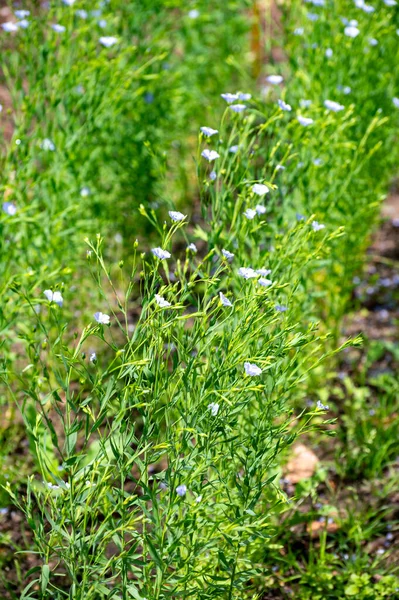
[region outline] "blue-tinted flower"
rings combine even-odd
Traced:
[[[59,306],[62,307],[63,303],[63,298],[60,292],[58,291],[46,290],[43,292],[49,302],[53,302]]]
[[[250,268],[242,267],[238,269],[238,274],[245,279],[257,278],[258,276],[258,274],[254,269]]]
[[[170,258],[171,256],[170,252],[159,247],[158,247],[151,249],[152,254],[161,260]]]
[[[267,209],[266,208],[265,206],[258,204],[257,204],[255,208],[256,213],[259,215],[265,214]]]
[[[30,11],[28,10],[21,9],[19,10],[15,10],[14,12],[15,16],[19,19],[23,19],[29,16],[30,15]]]
[[[2,206],[3,211],[8,215],[10,216],[14,216],[16,214],[17,210],[17,209],[14,203],[10,202],[4,202]]]
[[[385,5],[389,7],[396,6],[397,3],[396,0],[383,0]]]
[[[286,168],[286,167],[280,164],[278,164],[275,169],[277,170],[275,171],[285,170]]]
[[[304,117],[300,115],[298,115],[297,118],[298,122],[303,126],[308,126],[313,124],[314,123],[313,119]]]
[[[256,273],[261,276],[266,277],[271,273],[271,270],[269,269],[261,268],[256,270]]]
[[[263,196],[269,193],[269,189],[266,185],[257,183],[252,186],[252,192],[257,195],[259,196]]]
[[[79,9],[75,11],[76,16],[77,16],[83,19],[87,19],[88,15],[88,12],[86,10],[82,9]]]
[[[249,101],[252,97],[253,96],[249,93],[245,93],[237,92],[237,96],[239,100],[244,101]]]
[[[224,93],[220,96],[229,104],[230,104],[235,101],[238,100],[238,94]]]
[[[284,111],[288,111],[288,112],[292,110],[292,108],[289,104],[285,103],[282,99],[278,99],[277,102],[278,106]]]
[[[346,27],[345,26],[344,33],[347,37],[354,38],[360,33],[360,31],[356,26],[352,26],[350,25]]]
[[[95,363],[97,361],[97,357],[95,352],[94,352],[90,354],[89,361],[93,363]]]
[[[110,324],[110,316],[101,312],[96,312],[94,315],[94,317],[97,323],[106,325]]]
[[[246,105],[242,104],[233,104],[228,107],[235,113],[240,113],[244,111],[247,108]]]
[[[219,153],[214,150],[205,149],[201,152],[201,156],[203,157],[210,162],[211,162],[215,160],[220,157]]]
[[[309,20],[313,22],[315,22],[319,19],[319,15],[315,13],[311,13],[309,11],[306,15]]]
[[[258,376],[262,374],[262,369],[256,365],[252,363],[248,362],[245,362],[244,365],[245,373],[250,376]]]
[[[77,0],[62,0],[63,3],[68,6],[72,6],[75,2]]]
[[[299,103],[302,108],[306,108],[311,106],[312,105],[312,101],[307,99],[301,99]]]
[[[378,45],[378,40],[374,38],[369,38],[368,41],[369,45],[374,47]]]
[[[188,12],[188,16],[190,19],[194,19],[198,18],[200,14],[199,10],[195,9],[193,9]]]
[[[60,24],[51,24],[50,26],[55,32],[59,33],[63,33],[66,31],[66,27]]]
[[[396,108],[399,108],[399,98],[395,97],[393,99],[393,103]]]
[[[231,153],[236,154],[239,149],[239,145],[234,145],[230,147],[229,147],[228,151]]]
[[[177,485],[176,491],[177,495],[181,497],[183,497],[186,495],[187,489],[186,485],[182,484],[178,486]]]
[[[332,48],[327,48],[325,52],[326,59],[327,58],[331,58],[333,56],[333,52]]]
[[[197,249],[196,245],[194,243],[190,243],[187,247],[187,251],[188,250],[194,253],[195,254],[196,254],[198,250]]]
[[[48,151],[55,151],[55,146],[53,142],[50,139],[46,138],[41,142],[40,148],[41,147],[43,150]]]
[[[275,310],[278,312],[286,312],[288,309],[288,307],[284,305],[275,305]]]
[[[330,100],[325,100],[324,103],[325,107],[329,110],[333,112],[337,112],[341,111],[345,109],[345,106],[340,104],[337,102]]]
[[[18,30],[18,26],[16,23],[9,21],[10,22],[5,22],[1,24],[2,29],[6,32],[14,32]]]
[[[113,36],[103,36],[99,38],[99,43],[104,46],[104,47],[109,48],[113,46],[119,42],[118,38]]]
[[[29,21],[27,19],[23,19],[17,22],[17,24],[18,28],[25,29],[27,29],[29,26]]]
[[[232,307],[233,305],[233,304],[221,291],[219,294],[220,301],[223,306],[228,307]]]
[[[304,33],[304,29],[303,27],[299,27],[295,29],[293,33],[295,34],[293,35],[302,36]]]
[[[86,187],[82,187],[80,191],[80,195],[83,197],[85,197],[89,196],[91,192],[89,187],[85,186]]]
[[[256,210],[249,208],[243,213],[244,215],[244,216],[250,220],[252,220],[256,215],[257,214]]]
[[[172,221],[177,222],[179,222],[185,219],[186,217],[187,216],[178,211],[169,211],[169,215]]]
[[[324,405],[319,399],[316,404],[317,408],[321,410],[325,411],[329,410],[329,406],[328,405]]]
[[[222,249],[222,253],[225,258],[229,261],[232,261],[234,257],[234,253],[231,252],[225,249]]]
[[[313,230],[317,232],[325,228],[325,225],[323,224],[321,224],[317,221],[313,221],[311,224]]]
[[[266,77],[266,81],[271,84],[273,85],[277,85],[283,82],[284,78],[280,75],[270,75]]]
[[[213,416],[217,416],[219,409],[219,404],[217,403],[210,403],[209,405],[208,403],[208,408],[211,412],[212,417]],[[196,500],[198,501],[198,497]]]
[[[369,5],[366,4],[364,0],[355,0],[355,5],[356,7],[361,9],[365,12],[367,13],[371,13],[375,10],[373,6]]]
[[[98,22],[98,26],[103,29],[106,28],[107,24],[107,21],[104,19],[100,19]]]
[[[155,300],[159,307],[163,308],[170,307],[171,305],[171,303],[170,303],[161,296],[157,294],[155,294]]]
[[[218,133],[218,130],[208,127],[205,126],[200,128],[201,132],[207,137],[210,137]]]
[[[262,278],[259,278],[257,283],[262,286],[264,287],[268,287],[268,286],[272,285],[273,282],[269,279],[265,278],[260,277]]]
[[[209,179],[212,181],[216,180],[217,176],[216,170],[215,172],[213,169],[209,175]]]

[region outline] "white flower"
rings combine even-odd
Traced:
[[[245,373],[250,376],[257,376],[261,375],[262,371],[262,369],[256,365],[252,363],[249,362],[245,362],[244,365]]]
[[[200,128],[201,132],[207,137],[210,137],[218,133],[218,130],[208,127],[204,126]]]
[[[280,164],[279,163],[276,167],[276,171],[285,170],[286,168],[286,167]]]
[[[249,93],[245,93],[237,92],[237,96],[239,100],[244,101],[249,101],[252,97],[253,96]]]
[[[103,36],[99,38],[99,43],[104,46],[104,47],[109,48],[118,43],[118,41],[119,41],[117,37],[109,36]]]
[[[99,27],[105,29],[107,25],[107,21],[104,19],[100,19],[98,22]]]
[[[266,77],[266,81],[273,85],[277,85],[283,82],[283,77],[280,75],[270,75]]]
[[[220,96],[229,104],[230,104],[238,99],[238,94],[224,93]]]
[[[99,323],[102,324],[106,324],[106,325],[110,323],[110,316],[101,312],[96,312],[94,315],[95,320]]]
[[[236,154],[239,149],[240,146],[238,145],[234,145],[230,147],[229,147],[228,151],[231,153]]]
[[[20,10],[15,10],[14,12],[15,16],[19,19],[23,19],[29,16],[31,11],[22,9]]]
[[[399,98],[395,97],[393,99],[393,103],[396,108],[399,108]]]
[[[333,55],[333,50],[331,48],[327,48],[325,52],[325,56],[328,58],[331,58]]]
[[[315,13],[310,13],[310,12],[306,14],[307,17],[310,21],[315,22],[319,19],[319,15]]]
[[[62,0],[63,3],[68,6],[72,6],[75,2],[77,0]]]
[[[203,497],[201,496],[203,495],[199,495],[195,500],[196,503],[200,503],[201,502]]]
[[[92,353],[91,353],[89,358],[90,362],[94,363],[95,361],[96,363],[97,357],[95,352],[94,352]]]
[[[337,102],[329,100],[325,100],[324,103],[325,107],[329,110],[333,112],[337,112],[341,111],[345,109],[345,106],[340,104]]]
[[[320,223],[316,221],[313,221],[311,224],[313,230],[317,232],[325,228],[325,225]]]
[[[181,212],[177,211],[169,211],[169,215],[172,221],[177,222],[184,220],[186,217],[186,215],[183,215]]]
[[[54,31],[58,33],[62,33],[66,31],[66,27],[62,25],[58,24],[51,24],[50,26]]]
[[[88,15],[88,12],[86,10],[82,9],[79,9],[75,11],[75,14],[79,17],[83,19],[87,19]]]
[[[397,4],[396,0],[383,0],[385,5],[389,7],[395,6]]]
[[[266,207],[262,205],[258,204],[257,204],[255,208],[255,210],[258,215],[265,214],[266,212]]]
[[[266,185],[257,183],[251,187],[253,193],[259,196],[263,196],[269,193],[269,189]]]
[[[187,491],[187,489],[186,485],[182,484],[178,486],[177,485],[176,491],[177,495],[181,497],[184,497]]]
[[[342,88],[342,92],[346,95],[350,94],[352,90],[351,91],[351,87],[347,86],[345,86]]]
[[[317,408],[321,410],[325,411],[329,410],[329,406],[327,405],[323,405],[323,404],[319,399],[316,404]]]
[[[350,25],[346,27],[345,26],[344,33],[345,35],[351,38],[355,38],[360,32],[360,30],[355,26]]]
[[[235,113],[240,113],[244,111],[247,108],[246,105],[242,104],[233,104],[228,107]]]
[[[200,14],[199,10],[195,9],[193,9],[188,12],[188,17],[192,19],[194,19],[198,18]]]
[[[152,254],[161,260],[170,258],[171,256],[171,254],[166,250],[161,249],[163,248],[158,247],[157,248],[151,249]]]
[[[268,287],[268,286],[272,285],[272,281],[268,279],[264,278],[260,278],[257,283],[262,286],[264,287]]]
[[[234,257],[234,253],[232,253],[225,249],[222,249],[222,253],[225,258],[229,261],[231,261]]]
[[[18,20],[17,25],[18,27],[23,29],[27,29],[29,26],[29,21],[27,19],[23,19],[19,21]]]
[[[301,99],[299,103],[302,108],[306,108],[311,106],[312,105],[312,101],[307,99]]]
[[[238,274],[241,276],[245,279],[256,278],[258,277],[258,274],[254,269],[250,268],[242,267],[238,269]]]
[[[251,220],[256,216],[257,212],[256,210],[249,208],[243,213],[244,215],[244,216],[250,220]]]
[[[41,142],[41,147],[43,150],[50,151],[55,151],[55,146],[53,142],[50,139],[46,138]]]
[[[367,13],[371,13],[375,10],[373,6],[365,4],[365,1],[363,0],[355,0],[355,5],[356,7],[361,9],[365,12]]]
[[[209,405],[208,403],[208,408],[211,412],[212,417],[213,416],[217,416],[219,409],[219,404],[217,403],[210,403]],[[197,500],[198,502],[198,499]]]
[[[1,24],[2,29],[6,32],[14,32],[18,30],[18,26],[16,23],[10,22],[5,22]]]
[[[233,304],[221,291],[219,294],[221,304],[226,307],[232,307],[233,305]]]
[[[86,197],[90,195],[90,188],[88,187],[82,187],[80,191],[80,194],[82,197]]]
[[[271,270],[270,269],[260,268],[262,269],[257,269],[256,272],[259,276],[260,275],[264,277],[267,277],[271,272]]]
[[[378,45],[378,40],[374,38],[369,38],[369,40],[368,41],[370,46],[374,46],[373,47]]]
[[[187,250],[189,250],[194,253],[197,253],[198,251],[196,245],[194,243],[190,243],[187,247]]]
[[[204,149],[201,154],[202,158],[203,157],[210,162],[214,161],[215,160],[220,157],[219,153],[214,150]]]
[[[46,290],[43,292],[49,302],[53,302],[59,306],[62,307],[63,303],[63,298],[60,292],[58,291],[53,292],[52,290]]]
[[[209,179],[212,181],[216,180],[217,176],[216,170],[215,172],[213,169],[209,175]]]
[[[159,307],[164,308],[169,307],[172,305],[161,296],[157,294],[155,294],[155,300]]]
[[[11,202],[4,202],[2,206],[3,211],[8,215],[10,216],[14,216],[16,214],[17,210],[16,205]]]
[[[295,29],[293,33],[294,33],[294,35],[300,36],[304,34],[304,28],[300,27],[299,27]]]
[[[298,122],[303,126],[308,126],[313,124],[314,123],[313,119],[304,117],[300,115],[298,115],[297,118]]]
[[[292,110],[292,108],[289,104],[285,103],[282,99],[278,99],[277,102],[278,106],[284,111],[288,111],[288,112]]]

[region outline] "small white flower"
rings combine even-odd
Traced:
[[[319,399],[316,404],[317,408],[321,410],[325,411],[329,410],[329,406],[328,405],[324,405]]]
[[[220,157],[219,153],[213,150],[205,149],[204,149],[201,154],[202,158],[203,157],[210,162],[214,161],[215,160]]]
[[[339,112],[345,109],[345,106],[340,104],[337,102],[329,100],[325,100],[324,103],[325,107],[329,110],[333,112]]]
[[[238,269],[238,274],[245,279],[257,278],[258,276],[258,274],[254,269],[250,268],[242,267]]]
[[[209,179],[212,181],[216,180],[217,176],[216,170],[215,172],[213,169],[209,175]]]
[[[355,26],[350,25],[346,27],[345,26],[344,33],[347,37],[354,38],[360,33],[360,30]]]
[[[181,497],[184,497],[187,491],[187,489],[186,485],[182,484],[178,486],[177,485],[176,491],[177,495]]]
[[[396,0],[383,0],[385,5],[389,7],[395,6],[397,4]]]
[[[200,503],[201,502],[203,497],[201,496],[203,495],[200,495],[196,497],[195,501],[196,503]]]
[[[265,214],[266,212],[266,207],[262,205],[258,204],[257,204],[255,208],[256,213],[259,215]]]
[[[59,306],[62,307],[63,303],[63,298],[60,292],[58,291],[53,292],[52,290],[46,290],[43,292],[49,302],[53,302]]]
[[[107,27],[107,21],[104,19],[100,19],[98,22],[99,27],[103,29]]]
[[[196,245],[194,243],[190,243],[187,247],[187,251],[188,250],[196,254],[198,251]]]
[[[264,278],[260,278],[257,283],[263,287],[267,287],[271,285],[272,285],[272,281],[268,279]]]
[[[198,18],[200,14],[199,10],[195,9],[193,9],[188,12],[188,16],[190,19],[194,19]]]
[[[278,98],[277,103],[281,110],[290,112],[292,109],[291,105],[290,105],[286,103],[281,99],[279,99]]]
[[[306,15],[309,20],[313,22],[315,22],[319,19],[319,15],[315,13],[311,13],[309,11]]]
[[[294,35],[301,36],[304,34],[304,29],[305,28],[299,27],[295,29],[294,30]]]
[[[283,82],[284,78],[280,75],[270,75],[266,77],[266,81],[273,85],[277,85]]]
[[[286,168],[285,166],[278,164],[276,167],[276,171],[285,170]]]
[[[161,260],[170,258],[172,256],[171,255],[168,251],[163,249],[159,247],[151,249],[152,254]]]
[[[22,29],[27,29],[29,26],[29,21],[27,19],[23,19],[17,22],[17,26]]]
[[[262,369],[256,365],[252,363],[248,362],[245,362],[244,365],[245,373],[250,376],[258,376],[262,374]]]
[[[249,93],[245,93],[237,92],[237,96],[239,100],[244,101],[249,101],[252,97],[253,96]]]
[[[374,46],[373,47],[378,45],[378,40],[374,38],[369,38],[368,42],[370,46]]]
[[[228,107],[235,113],[240,113],[247,109],[246,105],[242,104],[233,104]]]
[[[317,232],[325,228],[325,225],[323,224],[321,224],[317,221],[313,221],[311,224],[313,230]]]
[[[63,3],[68,6],[72,6],[75,2],[77,0],[62,0]]]
[[[210,403],[209,405],[208,403],[208,408],[211,412],[212,417],[213,416],[217,416],[219,409],[219,404],[217,403]]]
[[[109,36],[103,36],[99,38],[99,43],[104,46],[104,47],[109,48],[113,46],[119,42],[117,41],[119,41],[117,37]]]
[[[247,219],[251,220],[256,216],[257,212],[256,210],[249,208],[243,213]]]
[[[204,126],[200,128],[201,132],[207,137],[210,137],[218,133],[218,130],[208,127]]]
[[[251,187],[253,193],[259,196],[263,196],[269,193],[269,189],[266,185],[257,183]]]
[[[82,9],[79,9],[75,11],[76,16],[77,16],[83,19],[87,19],[88,15],[88,12],[86,10]]]
[[[314,123],[313,119],[304,117],[300,115],[298,115],[297,118],[298,122],[303,126],[308,126],[313,124]]]
[[[95,352],[94,352],[92,353],[91,353],[89,358],[90,362],[94,363],[95,361],[96,363],[97,357]]]
[[[222,253],[225,258],[229,261],[233,260],[234,256],[234,253],[232,253],[229,251],[225,249],[222,249]]]
[[[53,142],[50,139],[46,138],[41,142],[41,148],[46,151],[55,151],[55,146]]]
[[[270,269],[260,268],[262,269],[257,269],[256,272],[259,275],[263,277],[267,277],[271,272],[271,270]]]
[[[157,294],[155,294],[155,300],[159,307],[163,308],[170,307],[171,305],[171,303],[166,300],[161,296]]]
[[[352,90],[351,91],[351,87],[347,86],[344,86],[340,89],[342,89],[343,94],[348,95],[350,94]]]
[[[393,103],[396,108],[399,108],[399,98],[395,97],[393,99]]]
[[[2,206],[3,211],[8,215],[10,216],[14,216],[16,214],[17,210],[17,209],[14,203],[10,202],[4,202]]]
[[[229,104],[230,104],[238,99],[238,94],[224,93],[220,96]]]
[[[229,147],[228,151],[231,153],[236,154],[239,149],[240,146],[238,145],[234,145],[230,147]]]
[[[15,16],[19,19],[23,19],[29,16],[31,11],[22,9],[20,10],[15,10],[14,12]]]
[[[299,103],[302,108],[306,108],[311,106],[312,105],[312,101],[308,99],[301,99]]]
[[[233,305],[233,304],[221,291],[219,294],[221,304],[226,307],[232,307]]]
[[[177,222],[179,222],[185,219],[187,215],[183,215],[181,212],[177,211],[169,211],[169,215],[172,221]]]
[[[100,324],[104,324],[106,325],[110,324],[110,316],[101,312],[96,312],[94,315],[95,320]]]
[[[62,25],[58,24],[51,24],[50,26],[55,32],[59,33],[63,33],[66,31],[66,27]]]
[[[80,191],[80,195],[83,197],[85,197],[89,196],[91,192],[89,187],[82,187]]]
[[[333,50],[331,48],[327,48],[325,52],[326,59],[327,58],[331,58],[333,55]]]
[[[6,32],[14,32],[18,30],[18,26],[17,24],[10,21],[11,22],[5,22],[1,24],[2,29]]]

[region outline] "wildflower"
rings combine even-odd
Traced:
[[[214,150],[204,149],[201,154],[202,158],[203,157],[210,162],[214,161],[215,160],[220,157],[219,153]]]
[[[313,221],[311,224],[312,228],[315,232],[319,231],[325,228],[325,225],[323,224],[321,224],[317,221]]]
[[[317,159],[313,159],[313,161],[312,161],[315,166],[321,166],[323,164],[323,160],[319,158],[315,158]]]
[[[75,2],[77,0],[62,0],[63,3],[68,6],[72,6]]]
[[[110,324],[110,316],[101,312],[96,312],[94,315],[95,320],[100,324],[104,324],[106,325]]]
[[[29,25],[29,21],[27,19],[23,19],[19,21],[18,20],[17,25],[18,27],[23,29],[27,29]]]
[[[188,17],[192,19],[194,19],[198,18],[200,14],[199,10],[195,9],[193,9],[188,12]]]
[[[88,15],[88,12],[86,10],[82,9],[79,9],[75,11],[76,16],[77,16],[83,19],[87,19]]]
[[[276,171],[285,170],[286,168],[286,167],[280,164],[279,164],[275,167]]]
[[[317,408],[321,410],[325,411],[329,410],[329,406],[327,405],[323,405],[323,404],[319,399],[316,404]]]
[[[50,151],[55,151],[55,146],[53,142],[50,139],[46,138],[41,142],[41,147],[43,150]]]
[[[200,495],[196,497],[195,501],[196,503],[200,503],[201,502],[203,497],[201,496],[203,495]]]
[[[51,24],[50,26],[55,32],[59,33],[63,33],[66,31],[66,27],[62,25],[58,24]]]
[[[152,254],[161,260],[170,258],[172,256],[171,255],[168,251],[158,247],[151,249]]]
[[[267,194],[268,192],[269,194],[269,189],[266,185],[257,183],[253,185],[252,188],[253,193],[259,196],[262,196]]]
[[[235,101],[238,100],[238,94],[224,93],[220,96],[229,104],[230,104]]]
[[[190,243],[187,247],[187,251],[188,250],[196,254],[198,251],[196,245],[194,243]]]
[[[395,6],[397,4],[396,0],[383,0],[385,5],[389,7]]]
[[[218,130],[208,127],[205,126],[200,128],[201,132],[207,137],[210,137],[218,133]]]
[[[17,210],[17,209],[14,203],[10,202],[4,202],[2,206],[3,211],[8,215],[10,216],[14,216],[16,214]]]
[[[326,59],[327,58],[331,58],[333,55],[333,50],[331,48],[327,48],[325,52]]]
[[[304,108],[310,107],[312,103],[312,101],[307,99],[303,99],[299,101],[301,107]]]
[[[248,362],[244,362],[244,365],[245,373],[250,376],[257,376],[261,375],[262,371],[262,369],[256,365],[252,363]]]
[[[97,357],[95,352],[94,352],[90,354],[89,361],[93,363],[95,363],[97,361]]]
[[[273,85],[277,85],[283,82],[283,77],[280,75],[270,75],[266,77],[266,81]]]
[[[246,105],[242,104],[232,104],[234,105],[230,105],[229,107],[232,111],[236,113],[240,113],[244,111],[247,108]]]
[[[304,33],[304,28],[300,27],[298,28],[296,28],[293,33],[295,34],[293,35],[302,36]]]
[[[284,305],[275,305],[275,310],[278,312],[286,312],[288,309],[288,307]]]
[[[271,280],[264,278],[260,278],[257,283],[263,287],[267,287],[271,285],[272,285],[273,282]]]
[[[182,484],[178,486],[177,485],[176,491],[177,495],[181,497],[184,497],[187,491],[187,489],[186,485]]]
[[[59,306],[60,307],[62,307],[63,303],[63,298],[60,292],[58,291],[53,292],[52,290],[46,290],[43,292],[49,302],[53,302]]]
[[[237,92],[237,96],[239,100],[245,101],[249,101],[252,97],[253,96],[249,93],[243,93]]]
[[[266,212],[266,207],[262,205],[258,204],[257,204],[255,208],[255,210],[258,215],[265,214]]]
[[[232,307],[233,305],[233,304],[221,291],[219,294],[221,304],[226,307]]]
[[[355,26],[350,25],[346,27],[345,26],[344,33],[347,37],[354,38],[360,33],[360,30]]]
[[[177,222],[179,222],[185,219],[187,215],[183,215],[181,212],[177,211],[169,211],[169,215],[172,221]]]
[[[355,5],[356,7],[361,9],[365,12],[367,13],[371,13],[374,12],[375,8],[370,5],[365,4],[364,0],[355,0]]]
[[[229,251],[225,249],[222,249],[222,253],[225,258],[229,261],[231,261],[234,257],[234,253],[232,253]]]
[[[213,169],[209,175],[209,179],[212,181],[216,180],[217,176],[216,170],[215,172]]]
[[[369,38],[369,40],[368,41],[370,46],[374,46],[373,47],[378,45],[378,40],[374,38]]]
[[[337,112],[341,111],[345,109],[345,106],[342,105],[334,101],[329,100],[325,100],[324,103],[325,107],[329,110],[333,112]]]
[[[303,126],[308,126],[314,123],[313,119],[304,117],[300,115],[298,115],[297,118],[298,122]]]
[[[104,47],[109,48],[113,46],[119,42],[118,38],[113,36],[103,36],[99,38],[99,43],[104,46]]]
[[[242,267],[238,269],[238,274],[245,279],[257,278],[258,276],[258,274],[254,269],[250,268]]]
[[[315,22],[319,19],[319,15],[315,13],[310,13],[310,12],[306,14],[307,17],[310,21]]]
[[[10,21],[9,22],[5,22],[1,24],[2,29],[6,32],[14,32],[18,30],[18,26],[17,24]]]
[[[271,270],[269,269],[260,268],[262,269],[257,269],[256,272],[259,276],[260,275],[264,277],[267,277],[271,272]]]
[[[399,108],[399,98],[395,97],[393,99],[393,103],[396,108]]]
[[[239,145],[234,145],[230,147],[229,147],[228,151],[231,153],[236,154],[239,149]]]
[[[210,403],[209,405],[208,403],[208,408],[211,412],[212,417],[213,416],[217,416],[219,409],[219,404],[217,403]]]
[[[155,300],[159,307],[164,308],[169,307],[172,305],[161,296],[157,294],[155,294]]]
[[[278,99],[277,102],[278,106],[284,111],[288,111],[288,112],[292,110],[292,108],[289,104],[285,103],[282,99]]]
[[[82,197],[86,197],[90,195],[90,188],[86,187],[82,187],[80,191],[80,194]]]
[[[14,12],[15,16],[19,19],[23,19],[29,16],[30,15],[30,11],[28,10],[21,9],[19,10],[15,10]]]
[[[257,212],[256,210],[249,208],[243,213],[249,220],[251,220],[256,216]]]
[[[347,86],[337,86],[337,89],[343,92],[343,94],[348,95],[350,94],[352,90],[351,87]]]

